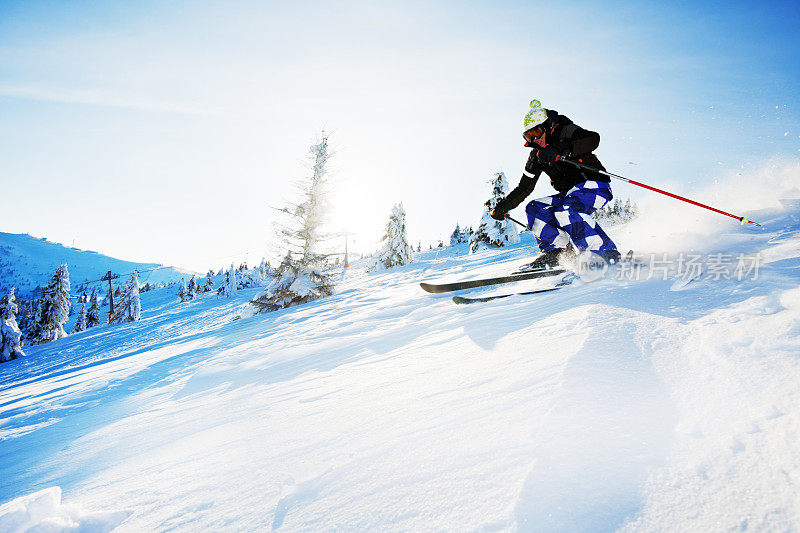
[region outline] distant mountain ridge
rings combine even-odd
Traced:
[[[122,260],[104,255],[94,251],[83,250],[33,237],[27,234],[16,234],[0,232],[0,292],[5,293],[11,286],[15,287],[20,295],[28,295],[38,287],[47,283],[58,265],[67,263],[73,292],[84,285],[88,288],[102,284],[99,280],[109,270],[124,279],[135,270],[139,271],[140,283],[158,283],[176,281],[193,273],[155,263],[145,263]]]

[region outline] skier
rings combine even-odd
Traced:
[[[532,193],[541,173],[545,171],[558,194],[531,201],[526,207],[528,227],[537,239],[541,254],[530,264],[530,268],[542,268],[555,267],[563,259],[574,253],[573,246],[581,251],[590,249],[612,263],[619,261],[620,255],[615,244],[590,215],[613,199],[609,178],[601,174],[581,169],[561,160],[567,157],[600,170],[606,170],[592,152],[599,146],[600,134],[580,128],[568,118],[553,110],[543,109],[539,100],[531,100],[530,109],[524,118],[524,132],[525,146],[532,148],[520,181],[516,188],[495,206],[490,215],[500,221]]]

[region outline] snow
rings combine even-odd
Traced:
[[[335,295],[303,305],[254,316],[246,310],[259,288],[245,288],[229,299],[204,292],[191,302],[178,303],[171,288],[141,293],[142,320],[116,326],[101,325],[42,346],[25,347],[27,357],[0,365],[0,498],[0,520],[14,520],[42,490],[63,490],[66,504],[48,503],[38,517],[63,516],[61,508],[75,505],[110,518],[97,519],[121,531],[172,530],[431,530],[642,531],[795,530],[800,528],[800,460],[796,452],[800,431],[800,209],[773,199],[747,213],[765,227],[740,226],[734,220],[695,225],[677,218],[673,225],[662,225],[678,208],[644,204],[638,221],[608,229],[616,241],[643,253],[762,254],[758,279],[710,279],[705,275],[676,287],[675,276],[579,282],[561,291],[465,306],[454,305],[447,294],[426,294],[417,283],[480,277],[509,270],[528,261],[535,244],[527,232],[519,244],[469,254],[467,244],[419,253],[415,263],[368,275],[362,262],[340,272]],[[521,282],[514,289],[529,289],[553,283],[552,279]]]
[[[39,532],[56,533],[60,532],[89,533],[101,533],[111,531],[126,519],[131,513],[130,511],[88,512],[75,505],[61,505],[61,490],[57,487],[51,487],[27,496],[18,498],[10,502],[0,506],[0,530],[8,533]]]

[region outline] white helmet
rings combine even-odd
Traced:
[[[534,98],[530,103],[531,108],[524,117],[524,131],[527,131],[543,123],[548,119],[547,110],[541,107],[541,102]]]

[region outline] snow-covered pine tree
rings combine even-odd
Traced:
[[[460,225],[457,223],[456,227],[450,237],[450,246],[454,246],[463,243],[464,234],[460,228]]]
[[[385,232],[382,238],[383,245],[377,253],[369,269],[371,271],[386,269],[396,266],[404,265],[412,262],[414,257],[414,252],[412,247],[408,241],[405,218],[406,214],[402,203],[393,206],[390,216],[385,228]]]
[[[285,246],[287,253],[272,283],[251,302],[258,312],[271,311],[304,303],[333,294],[333,280],[331,272],[326,272],[329,254],[324,252],[324,243],[332,237],[324,233],[324,229],[329,209],[328,202],[327,164],[331,154],[327,134],[323,131],[319,142],[310,147],[310,175],[298,185],[300,200],[298,204],[291,204],[281,210],[289,216],[288,224],[278,226],[278,233]]]
[[[239,278],[238,289],[264,286],[266,282],[267,278],[261,266],[250,269],[247,269],[241,272]]]
[[[22,329],[23,338],[30,344],[36,344],[40,343],[43,336],[42,331],[41,317],[42,313],[42,303],[41,298],[36,298],[31,302],[24,320],[24,326]]]
[[[43,289],[41,315],[40,320],[41,328],[37,342],[47,342],[68,336],[63,328],[63,324],[67,321],[71,304],[70,295],[70,281],[67,265],[63,264],[56,269],[49,284]]]
[[[16,303],[15,290],[13,286],[4,297],[0,301],[0,363],[12,360],[25,355],[22,350],[21,334],[16,319],[16,315],[18,311],[18,307]]]
[[[73,332],[76,333],[83,331],[87,328],[87,315],[86,310],[85,303],[82,303],[81,309],[78,316],[74,327]]]
[[[90,305],[89,309],[87,313],[86,322],[86,327],[92,327],[98,325],[100,322],[100,308],[98,299],[96,289],[93,289],[91,294],[89,298]]]
[[[220,288],[220,292],[222,296],[229,297],[235,296],[237,293],[237,284],[236,269],[232,262],[230,269],[226,273],[225,280]]]
[[[514,223],[508,220],[499,221],[492,218],[490,213],[500,199],[504,198],[509,193],[509,185],[503,172],[498,172],[491,181],[492,189],[492,196],[484,204],[484,212],[477,229],[470,237],[470,254],[488,247],[495,248],[519,242],[520,238]]]
[[[462,229],[457,223],[456,227],[450,235],[450,246],[454,246],[465,242],[469,242],[469,237],[472,232],[467,233],[467,228]]]
[[[197,282],[193,274],[187,287],[186,298],[188,300],[193,300],[197,292],[198,286]]]
[[[179,299],[180,302],[184,302],[186,300],[187,296],[187,289],[186,284],[184,279],[182,277],[180,284],[178,295]]]
[[[258,268],[261,276],[264,281],[268,278],[270,271],[270,267],[269,263],[266,258],[262,258],[261,262]]]
[[[134,271],[126,286],[121,291],[119,304],[115,302],[114,314],[110,317],[109,322],[115,324],[138,321],[141,316],[141,306],[138,277],[138,273]]]
[[[35,302],[34,300],[25,300],[21,298],[16,298],[16,303],[19,311],[16,314],[16,319],[20,330],[22,334],[22,340],[26,339],[26,331],[29,326],[29,322],[32,318]]]
[[[203,291],[205,292],[209,292],[211,291],[214,284],[212,278],[214,274],[213,270],[209,270],[206,276],[206,281],[203,287]]]

